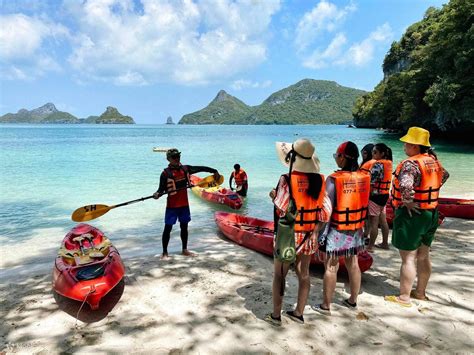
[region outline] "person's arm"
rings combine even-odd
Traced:
[[[274,191],[272,198],[275,206],[278,212],[279,218],[285,216],[288,206],[290,198],[289,189],[288,185],[284,176],[282,175],[278,183],[276,190],[271,190]]]
[[[165,172],[162,172],[161,176],[160,177],[160,182],[158,190],[153,194],[154,198],[157,199],[167,192],[167,176]]]
[[[383,178],[384,168],[382,163],[375,163],[372,168],[371,171],[371,179],[370,184],[373,185],[374,185],[375,182]]]
[[[234,177],[234,172],[232,172],[229,178],[229,187],[233,192],[232,181]]]
[[[187,165],[188,170],[189,174],[195,174],[201,172],[206,172],[214,174],[218,173],[219,172],[215,169],[210,167],[204,166],[193,166]]]
[[[335,203],[336,196],[334,180],[329,176],[326,181],[326,194],[323,205],[323,209],[322,213],[326,214],[325,218],[327,221],[324,226],[322,225],[319,229],[319,238],[325,238],[325,237],[329,231],[330,219]]]
[[[443,173],[442,180],[441,184],[444,185],[444,184],[448,179],[450,176],[449,172],[443,167],[442,170],[443,168]]]
[[[400,171],[399,178],[398,176],[401,198],[403,204],[408,210],[409,215],[412,216],[411,211],[419,212],[418,210],[419,204],[413,201],[414,192],[414,188],[420,185],[421,181],[421,172],[416,162],[406,161],[403,165]]]

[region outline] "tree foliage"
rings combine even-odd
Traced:
[[[393,43],[383,62],[384,79],[372,92],[358,99],[353,109],[353,114],[357,127],[381,127],[403,129],[413,125],[422,126],[435,132],[472,134],[474,127],[474,77],[473,73],[474,53],[474,3],[470,0],[452,0],[440,9],[430,7],[421,21],[410,26],[399,41]]]

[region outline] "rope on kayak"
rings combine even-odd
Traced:
[[[76,315],[76,319],[74,327],[77,329],[77,323],[79,315],[86,301],[90,294],[94,293],[95,291],[96,290],[92,287],[91,287],[87,295],[85,296],[84,300],[81,305]]]

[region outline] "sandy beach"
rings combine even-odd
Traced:
[[[48,354],[53,353],[196,353],[360,353],[472,353],[474,348],[473,287],[472,281],[474,221],[447,218],[438,231],[436,241],[432,247],[433,271],[428,294],[432,301],[413,301],[413,307],[407,309],[383,301],[383,295],[397,293],[400,259],[396,249],[375,251],[373,268],[363,275],[358,311],[352,311],[342,306],[341,302],[347,295],[347,278],[343,276],[339,278],[331,317],[316,314],[308,305],[305,311],[305,325],[300,325],[283,316],[283,327],[275,327],[262,320],[271,307],[272,259],[227,241],[217,230],[209,234],[195,259],[174,254],[170,261],[161,261],[158,256],[125,258],[126,278],[102,302],[101,309],[92,312],[86,304],[78,314],[81,304],[53,294],[51,287],[51,270],[41,270],[19,280],[12,274],[2,279],[0,292],[1,306],[0,351],[6,353]],[[320,302],[322,295],[322,269],[312,268],[309,304]],[[291,309],[296,299],[296,278],[294,272],[289,273],[284,309]]]

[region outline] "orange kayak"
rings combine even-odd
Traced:
[[[216,224],[223,234],[229,239],[240,245],[267,255],[273,256],[274,222],[241,215],[236,213],[216,212],[215,217]],[[359,265],[361,272],[367,271],[371,266],[373,262],[372,256],[367,251],[359,253],[358,258]],[[311,265],[323,265],[323,261],[318,258],[318,252],[312,256]],[[344,257],[341,256],[339,260],[340,266],[339,271],[347,271],[344,264]]]
[[[98,309],[101,299],[119,283],[124,276],[125,269],[120,256],[117,250],[110,241],[99,229],[87,224],[80,224],[75,227],[66,235],[58,252],[53,270],[53,289],[59,294],[65,297],[82,302],[87,302],[90,306],[92,310]]]

